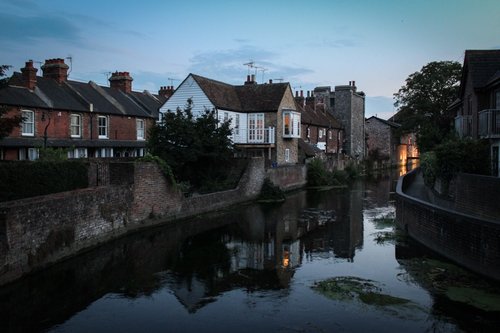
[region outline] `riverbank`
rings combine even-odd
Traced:
[[[409,234],[408,235],[427,247],[455,262],[477,273],[496,280],[500,280],[500,245],[497,241],[500,237],[500,221],[495,215],[498,210],[497,200],[498,196],[493,192],[500,190],[500,182],[499,178],[469,175],[459,175],[456,181],[456,188],[450,199],[441,197],[425,186],[420,171],[417,169],[399,179],[396,191],[396,218],[398,226]]]
[[[115,172],[119,175],[100,175],[100,179],[111,179],[108,185],[1,203],[0,208],[0,285],[10,282],[32,272],[96,246],[134,231],[151,226],[164,224],[176,220],[224,208],[236,204],[256,199],[266,177],[285,190],[300,188],[306,184],[304,165],[294,165],[265,170],[263,158],[253,158],[248,160],[248,165],[237,187],[233,190],[186,197],[167,180],[156,163],[129,163],[106,168],[111,173]]]

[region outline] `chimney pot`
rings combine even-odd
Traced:
[[[300,97],[303,97],[303,90],[300,90]]]
[[[30,60],[25,63],[25,67],[21,69],[24,86],[29,89],[32,90],[35,88],[37,80],[36,73],[39,70],[33,67],[33,60]]]
[[[269,79],[269,84],[272,84],[273,82],[273,80],[271,79]]]
[[[55,80],[60,83],[67,81],[69,65],[65,64],[64,59],[58,58],[56,59],[47,59],[42,67],[43,75],[44,78],[51,78]]]

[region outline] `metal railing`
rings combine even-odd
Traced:
[[[479,133],[480,137],[485,138],[500,138],[500,109],[487,109],[479,112]]]
[[[275,144],[275,127],[269,127],[267,128],[245,129],[233,129],[231,139],[236,144]]]
[[[455,117],[455,129],[457,133],[460,138],[467,137],[471,137],[472,135],[472,116],[470,115],[465,115],[463,116],[459,116]]]

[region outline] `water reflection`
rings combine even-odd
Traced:
[[[191,313],[213,301],[217,295],[232,289],[243,288],[249,292],[262,289],[275,290],[288,288],[296,268],[300,266],[304,255],[310,258],[317,254],[353,260],[356,248],[360,248],[363,242],[362,185],[358,183],[353,191],[338,191],[333,201],[331,193],[303,191],[290,195],[284,203],[275,205],[248,205],[222,214],[207,216],[139,233],[103,246],[98,249],[38,273],[19,282],[0,289],[0,319],[7,332],[36,331],[63,322],[74,314],[107,294],[114,293],[130,298],[153,294],[157,290],[166,286],[173,292],[180,303]]]
[[[404,260],[415,255],[415,245],[376,244],[372,235],[379,229],[373,219],[394,211],[392,201],[398,173],[378,175],[369,180],[353,184],[351,188],[328,191],[302,191],[289,195],[284,203],[273,205],[245,205],[226,211],[144,231],[113,242],[0,289],[0,332],[72,332],[101,331],[144,332],[181,331],[188,332],[211,331],[249,332],[262,331],[330,331],[333,327],[342,331],[402,331],[409,332],[474,330],[467,323],[472,318],[463,312],[474,313],[478,327],[487,329],[492,326],[477,323],[487,321],[489,317],[451,305],[412,275]],[[327,279],[336,276],[351,276],[378,281],[388,294],[411,299],[417,306],[408,313],[394,309],[380,309],[357,304],[333,301],[313,291],[310,286],[316,281]]]

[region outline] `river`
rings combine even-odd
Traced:
[[[42,271],[0,289],[0,332],[309,332],[477,332],[494,331],[500,323],[499,312],[480,310],[470,305],[452,301],[436,291],[411,263],[414,258],[438,259],[447,262],[406,239],[394,236],[394,190],[399,173],[395,172],[354,184],[348,188],[317,191],[300,191],[289,194],[285,202],[278,204],[249,204],[147,230],[122,238]],[[319,287],[324,280],[338,282],[358,282],[348,290],[333,292]],[[383,302],[366,299],[366,295],[384,295]],[[443,268],[432,268],[432,276],[443,275]],[[359,292],[359,285],[368,289],[368,293]]]

